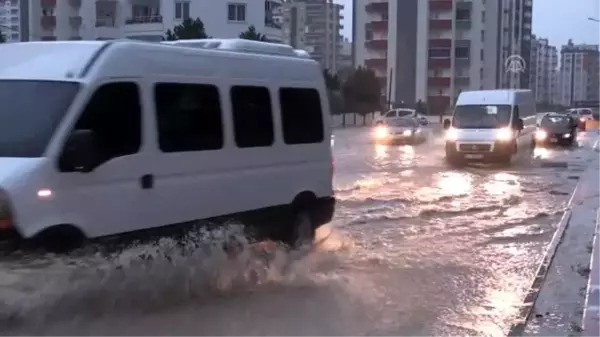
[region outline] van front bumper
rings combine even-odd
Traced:
[[[498,142],[500,141],[492,142],[459,142],[447,141],[445,147],[446,156],[449,157],[469,161],[490,161],[501,160],[514,153],[514,142]]]

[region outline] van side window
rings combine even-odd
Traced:
[[[221,149],[224,144],[224,140],[221,107],[218,88],[212,85],[201,84],[157,83],[154,90],[159,147],[163,152],[180,152],[214,150]]]
[[[241,148],[260,147],[271,146],[274,141],[274,129],[270,95],[267,87],[247,86],[233,86],[230,93],[232,104],[235,139],[237,146]]]
[[[283,137],[286,144],[302,144],[319,143],[323,141],[324,136],[322,112],[320,98],[318,91],[314,89],[302,88],[282,88],[279,90],[281,109],[281,114],[283,133]]]
[[[75,130],[89,130],[93,132],[99,148],[99,162],[105,162],[111,159],[137,153],[141,147],[142,131],[142,111],[140,101],[138,85],[132,82],[107,83],[98,88],[89,101],[75,125]],[[68,167],[60,169],[69,171]]]

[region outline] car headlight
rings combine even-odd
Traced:
[[[403,133],[404,136],[410,136],[412,135],[412,131],[410,130],[404,130]]]
[[[563,134],[563,138],[570,138],[571,136],[571,134],[569,133],[565,133],[567,134]]]
[[[535,134],[535,139],[540,141],[545,140],[548,136],[547,132],[543,130],[537,130]]]
[[[513,131],[509,128],[501,128],[503,129],[499,129],[496,135],[497,140],[502,141],[508,141],[512,139],[513,135]]]
[[[375,137],[379,139],[384,138],[388,136],[389,132],[388,128],[384,126],[380,126],[376,128],[374,132]]]
[[[446,131],[446,135],[445,136],[446,140],[451,141],[456,141],[458,137],[458,132],[456,129],[452,128],[451,128]]]

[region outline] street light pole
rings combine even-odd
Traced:
[[[596,22],[600,23],[600,20],[592,17],[588,17],[588,20],[595,22]]]

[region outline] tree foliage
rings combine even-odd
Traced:
[[[355,71],[350,74],[342,86],[342,91],[346,108],[346,110],[356,112],[365,115],[370,112],[378,110],[381,110],[381,85],[375,74],[372,70],[362,67],[358,67]]]
[[[0,32],[0,43],[2,43],[6,42],[6,39],[3,33]]]
[[[256,29],[254,25],[250,25],[247,30],[239,34],[239,38],[242,39],[258,41],[264,41],[264,42],[268,41],[265,35],[260,33],[256,31]]]
[[[205,30],[204,24],[199,18],[193,19],[190,18],[186,19],[180,24],[174,27],[172,31],[168,29],[164,38],[164,39],[168,41],[180,40],[197,39],[204,39],[209,38]]]

